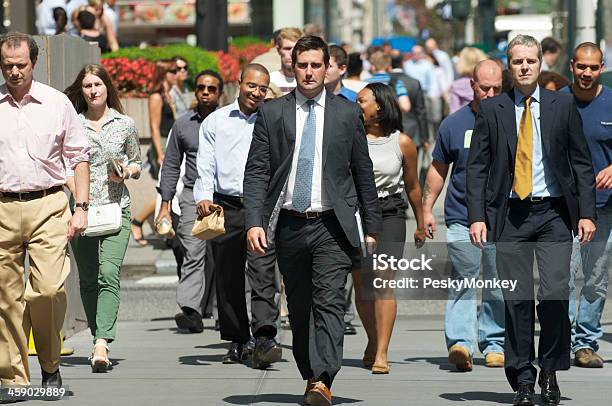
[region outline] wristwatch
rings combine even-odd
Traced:
[[[88,211],[89,207],[89,202],[77,202],[75,205],[75,207],[79,207],[84,211]]]

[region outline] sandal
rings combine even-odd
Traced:
[[[91,364],[92,372],[95,373],[104,373],[112,369],[112,362],[108,359],[109,348],[107,344],[101,343],[96,343],[94,346],[94,351],[96,347],[103,347],[106,349],[107,353],[106,357],[95,356],[93,352],[89,359]]]
[[[131,223],[131,233],[132,237],[137,244],[141,246],[145,246],[148,245],[148,241],[144,238],[142,227],[143,226],[143,222],[138,221],[132,218]],[[140,238],[136,237],[136,233],[134,231],[135,228],[139,230]]]

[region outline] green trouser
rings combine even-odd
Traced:
[[[71,243],[78,268],[80,281],[80,292],[89,327],[95,340],[101,338],[105,339],[110,342],[114,340],[116,333],[116,325],[120,299],[120,270],[128,245],[130,233],[130,222],[131,216],[129,208],[122,208],[122,227],[119,233],[96,237],[76,236]]]

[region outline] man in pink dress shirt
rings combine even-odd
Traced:
[[[63,93],[33,80],[33,70],[38,54],[38,47],[30,35],[10,33],[0,37],[0,65],[5,82],[0,88],[0,186],[0,377],[2,386],[30,385],[30,374],[28,363],[28,331],[32,328],[42,372],[42,386],[58,387],[62,384],[59,369],[61,344],[60,333],[64,320],[66,308],[65,280],[70,270],[70,261],[68,257],[68,241],[75,235],[86,229],[89,194],[89,145],[81,123],[71,103]],[[66,180],[66,165],[70,165],[75,171],[75,198],[77,205],[75,213],[71,216],[66,195],[62,190]],[[24,289],[24,265],[26,250],[29,255],[29,282]]]

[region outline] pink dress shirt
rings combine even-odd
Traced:
[[[34,81],[28,94],[24,96],[21,103],[17,103],[10,93],[5,84],[0,86],[0,192],[23,192],[41,190],[66,183],[66,164],[74,169],[77,163],[89,161],[89,142],[77,114],[68,98],[62,93],[47,85]]]

